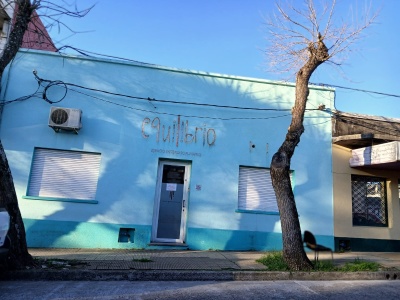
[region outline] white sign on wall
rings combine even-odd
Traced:
[[[351,167],[374,165],[399,161],[400,155],[400,142],[395,141],[387,143],[373,146],[371,146],[352,150],[352,157],[349,161]]]
[[[166,191],[174,191],[174,193],[177,189],[177,184],[173,183],[167,183],[166,186]]]

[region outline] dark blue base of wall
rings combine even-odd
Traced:
[[[335,237],[335,251],[348,251],[371,252],[400,252],[400,240],[392,240],[370,239],[355,238],[343,237]]]

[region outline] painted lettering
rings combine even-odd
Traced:
[[[202,131],[202,128],[196,127],[195,132],[195,137],[194,138],[196,144],[197,141],[197,131],[200,131],[198,130]]]
[[[176,147],[180,146],[179,145],[179,141],[180,127],[180,116],[178,116],[177,125],[177,130],[176,143]]]
[[[159,142],[160,128],[160,120],[157,116],[156,118],[154,118],[151,124],[151,127],[157,129],[156,140],[158,142]]]
[[[210,128],[209,130],[208,128],[207,135],[207,144],[210,146],[215,144],[216,138],[216,133],[214,129]]]
[[[185,124],[185,138],[184,142],[188,144],[193,142],[194,138],[193,134],[188,133],[188,129],[189,125],[188,126],[188,121],[186,121]]]
[[[169,125],[168,128],[168,132],[166,138],[164,134],[165,132],[165,125],[161,126],[163,127],[163,142],[168,142],[166,141],[170,142],[170,131],[171,127]]]
[[[146,117],[146,119],[145,117],[142,123],[142,135],[144,138],[148,138],[149,136],[149,135],[145,133],[145,126],[150,123],[150,119]]]
[[[203,147],[205,145],[206,139],[206,128],[204,123],[203,136]]]
[[[142,137],[147,139],[154,135],[156,142],[170,143],[175,144],[176,147],[179,147],[179,144],[201,144],[204,146],[212,146],[216,144],[217,135],[214,128],[208,128],[206,123],[199,127],[195,127],[191,129],[189,124],[189,120],[182,120],[181,116],[178,116],[176,120],[173,121],[171,125],[163,124],[162,120],[158,117],[152,119],[145,117],[142,122],[142,127],[141,129]]]

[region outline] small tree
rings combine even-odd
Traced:
[[[283,253],[285,261],[292,270],[307,270],[313,267],[304,251],[299,220],[294,195],[292,191],[290,179],[290,171],[291,159],[304,131],[303,121],[309,92],[309,80],[316,69],[325,62],[331,62],[336,65],[340,65],[353,44],[361,37],[361,33],[372,24],[377,16],[377,12],[371,15],[368,9],[362,23],[350,25],[334,19],[336,4],[334,0],[317,7],[313,0],[303,0],[301,9],[288,4],[285,8],[277,3],[278,13],[266,21],[269,45],[265,52],[272,71],[296,73],[295,101],[292,110],[292,119],[284,141],[272,158],[271,165],[271,174],[272,184],[276,195],[281,221],[283,244]],[[323,1],[317,1],[319,5]]]
[[[90,11],[92,7],[84,10],[70,10],[49,1],[31,0],[2,1],[7,5],[11,5],[15,10],[12,28],[5,47],[3,51],[0,55],[0,82],[4,71],[7,66],[14,58],[23,43],[28,44],[31,42],[36,42],[45,43],[53,45],[51,40],[44,28],[40,26],[41,22],[39,16],[36,12],[41,9],[46,12],[46,15],[41,15],[40,17],[49,19],[49,26],[63,26],[64,24],[60,21],[59,16],[66,15],[76,17],[83,17]],[[12,176],[4,149],[0,140],[0,207],[5,207],[10,214],[11,224],[9,233],[12,241],[8,260],[8,267],[14,269],[22,268],[33,264],[33,260],[27,249],[25,230],[18,204]]]

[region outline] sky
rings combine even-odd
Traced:
[[[288,80],[288,75],[270,73],[267,68],[268,63],[263,50],[268,46],[268,32],[265,26],[265,19],[276,11],[275,0],[115,0],[111,1],[107,0],[53,0],[53,2],[66,2],[82,9],[95,5],[88,15],[80,19],[63,16],[61,20],[76,32],[71,32],[65,28],[49,31],[58,48],[65,45],[91,52],[169,67],[270,80]],[[310,82],[330,86],[337,86],[345,88],[336,88],[335,108],[341,111],[395,118],[400,118],[400,57],[399,53],[400,41],[400,19],[398,15],[400,8],[400,0],[339,0],[335,16],[339,20],[350,20],[350,11],[359,14],[365,12],[366,2],[372,5],[374,11],[379,10],[379,15],[375,23],[364,32],[362,39],[355,44],[347,59],[340,69],[328,64],[321,65],[311,78]],[[294,5],[300,5],[303,1],[296,0]],[[280,0],[283,4],[288,0]],[[394,97],[381,94],[396,95]]]

